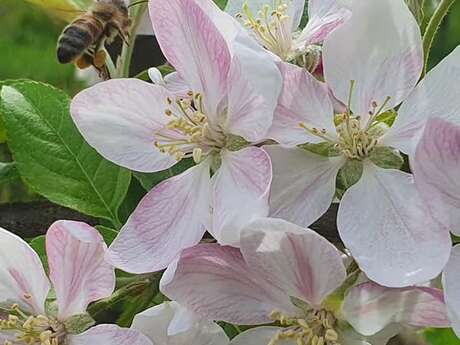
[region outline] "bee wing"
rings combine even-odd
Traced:
[[[29,2],[36,5],[41,7],[59,19],[69,22],[73,20],[76,17],[87,11],[93,2],[93,0],[26,0]]]

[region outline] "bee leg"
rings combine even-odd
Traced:
[[[85,53],[75,60],[75,65],[80,69],[85,69],[89,67],[93,64],[93,57]]]
[[[102,68],[106,63],[107,55],[105,51],[106,50],[98,50],[94,55],[93,61],[93,65],[97,68]]]

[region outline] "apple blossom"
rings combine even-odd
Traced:
[[[451,243],[448,233],[431,215],[415,186],[412,175],[398,170],[378,166],[381,155],[398,155],[398,150],[411,156],[427,117],[432,113],[452,118],[458,108],[458,88],[447,82],[449,73],[455,76],[460,72],[458,61],[460,49],[456,50],[427,75],[425,79],[416,87],[423,66],[422,45],[419,27],[403,0],[386,0],[371,2],[349,0],[352,17],[328,36],[323,47],[324,72],[327,85],[316,80],[304,70],[288,64],[281,67],[284,78],[283,89],[269,136],[287,148],[273,146],[267,148],[272,159],[274,179],[270,198],[271,216],[283,218],[303,226],[308,226],[327,210],[336,193],[336,177],[340,169],[351,164],[358,167],[358,181],[345,192],[340,203],[337,222],[340,235],[344,243],[366,274],[374,281],[390,287],[404,287],[428,281],[439,275],[448,259]],[[326,143],[331,150],[328,158],[294,147],[305,143]],[[379,119],[404,101],[391,128]],[[347,105],[347,111],[335,116],[328,87],[337,99]]]
[[[315,44],[321,43],[331,31],[344,22],[349,15],[349,11],[339,4],[338,0],[309,0],[308,7],[309,22],[303,30],[298,30],[304,12],[305,0],[274,0],[270,1],[264,0],[251,1],[241,0],[228,0],[226,11],[238,17],[264,47],[278,56],[284,61],[302,61],[302,66],[307,67],[311,70],[316,68],[320,59],[315,59],[316,63],[309,67],[307,60],[309,54],[317,55],[319,51]]]
[[[156,36],[165,55],[178,72],[167,77],[174,82],[174,87],[168,87],[169,83],[152,85],[135,79],[113,80],[99,84],[78,94],[72,102],[71,111],[75,123],[87,141],[107,159],[136,171],[153,172],[167,169],[183,158],[192,157],[197,165],[163,182],[150,191],[140,203],[109,250],[108,259],[117,267],[133,273],[151,272],[165,268],[182,249],[198,243],[207,228],[221,243],[234,243],[238,241],[238,229],[246,222],[257,216],[266,216],[268,212],[268,193],[271,180],[271,164],[267,153],[261,148],[246,145],[263,140],[270,126],[281,84],[281,78],[278,68],[265,50],[254,42],[233,18],[218,9],[211,0],[169,0],[149,2],[150,13]],[[153,70],[153,79],[159,79]],[[186,95],[177,96],[186,89]]]
[[[292,343],[306,345],[321,343],[329,345],[342,343],[342,338],[349,336],[343,321],[356,322],[369,335],[376,334],[394,323],[413,324],[417,326],[448,326],[444,302],[439,298],[439,290],[423,288],[394,289],[371,285],[359,286],[352,289],[341,311],[341,293],[337,292],[345,281],[347,276],[341,253],[325,239],[315,232],[279,219],[266,218],[254,221],[242,231],[241,249],[215,244],[201,244],[184,250],[178,259],[168,267],[160,283],[160,287],[165,294],[205,318],[223,320],[231,323],[255,325],[277,321],[284,327],[278,330],[269,344],[273,345],[282,340],[288,340]],[[391,301],[384,311],[386,315],[380,315],[380,305],[375,300],[387,301],[390,297]],[[411,305],[404,304],[410,299]]]
[[[460,183],[458,178],[460,174],[460,127],[449,122],[436,118],[428,121],[423,134],[411,163],[416,185],[427,203],[439,221],[444,223],[455,235],[460,235]],[[450,259],[444,271],[443,280],[445,297],[453,327],[457,335],[460,336],[460,277],[459,273],[460,261],[460,246],[456,245],[452,250]]]
[[[49,269],[49,277],[52,283],[56,297],[57,310],[46,301],[51,287],[39,257],[31,247],[19,237],[5,230],[0,228],[0,299],[2,315],[0,321],[0,342],[5,345],[22,344],[59,345],[63,344],[76,345],[96,344],[107,345],[151,345],[150,341],[137,331],[121,328],[115,325],[98,325],[80,334],[73,334],[72,321],[83,316],[89,303],[110,296],[115,287],[115,276],[113,267],[104,261],[106,246],[100,234],[93,228],[84,223],[69,221],[56,221],[49,229],[46,235],[46,247]]]
[[[213,322],[202,319],[197,315],[176,302],[172,301],[163,303],[146,310],[136,315],[133,321],[131,328],[138,330],[150,338],[154,345],[229,345],[229,340],[223,329]]]

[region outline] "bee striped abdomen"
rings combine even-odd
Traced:
[[[93,17],[85,15],[77,19],[64,30],[58,41],[57,54],[58,61],[63,64],[72,62],[81,55],[103,34],[104,28],[103,24]]]

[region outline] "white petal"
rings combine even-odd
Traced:
[[[364,166],[363,174],[360,180],[345,193],[340,204],[337,221],[340,235],[345,244],[359,264],[363,271],[373,280],[383,285],[393,287],[402,287],[424,282],[432,279],[438,275],[447,261],[451,243],[449,233],[433,219],[416,189],[411,175],[396,170],[379,168],[368,161]]]
[[[311,0],[308,2],[309,12],[309,19],[307,24],[299,38],[297,40],[298,44],[301,43],[303,47],[311,44],[320,43],[336,28],[340,25],[350,16],[350,12],[340,4],[340,1],[334,0]]]
[[[166,302],[151,308],[135,316],[132,327],[140,331],[151,339],[154,344],[183,345],[227,345],[229,341],[223,329],[213,322],[200,319],[197,315],[186,309],[176,302]],[[189,318],[189,322],[185,323],[180,330],[176,328],[176,332],[171,333],[171,327],[175,320],[185,317]]]
[[[416,327],[449,327],[449,322],[447,316],[447,309],[442,296],[442,291],[438,289],[419,287],[399,288],[387,288],[371,282],[358,285],[352,288],[346,297],[342,308],[342,312],[346,320],[360,333],[366,336],[373,335],[382,330],[387,326],[393,323],[399,323]]]
[[[309,132],[300,126],[300,123],[319,130],[325,129],[333,141],[337,137],[336,132],[336,128],[333,121],[333,107],[327,86],[316,79],[303,68],[298,67],[288,63],[281,63],[280,68],[283,78],[283,87],[275,113],[272,126],[269,131],[268,136],[283,145],[292,146],[309,142],[314,143],[323,142],[323,139]]]
[[[445,269],[443,276],[443,285],[444,289],[445,299],[447,305],[452,326],[454,330],[458,337],[460,337],[460,266],[460,245],[456,245],[452,250],[451,256],[449,261]]]
[[[203,100],[207,111],[212,114],[216,114],[217,109],[225,94],[227,86],[227,79],[231,61],[231,57],[227,43],[207,12],[194,0],[171,0],[169,1],[161,1],[149,2],[150,15],[156,36],[162,50],[167,59],[176,69],[180,75],[195,92],[201,92],[204,96]]]
[[[272,160],[273,170],[273,179],[270,200],[270,216],[285,219],[302,226],[309,226],[327,211],[331,204],[335,194],[336,184],[336,176],[344,161],[342,157],[329,158],[314,154],[298,148],[288,149],[282,148],[278,146],[266,146],[265,148],[269,154]]]
[[[9,307],[13,304],[18,304],[21,308],[38,313],[44,314],[44,303],[50,289],[50,285],[39,257],[29,245],[19,237],[0,227],[0,303],[5,304]]]
[[[280,219],[267,218],[252,222],[243,232],[241,250],[245,259],[252,271],[271,285],[274,290],[279,289],[281,294],[291,297],[296,297],[315,307],[319,307],[325,298],[342,284],[346,277],[346,272],[340,252],[324,238],[310,229],[305,229]]]
[[[179,259],[168,267],[160,283],[160,289],[166,296],[177,301],[188,308],[208,319],[221,320],[237,324],[262,324],[270,322],[269,314],[275,309],[287,310],[283,306],[292,309],[289,298],[273,287],[267,282],[259,278],[250,268],[237,248],[215,244],[200,244],[182,251]]]
[[[133,170],[147,172],[160,171],[168,168],[176,163],[175,158],[170,155],[161,153],[154,147],[155,133],[171,120],[164,113],[167,106],[166,98],[170,95],[163,87],[154,85],[135,79],[116,79],[100,83],[79,93],[73,100],[70,109],[72,118],[86,141],[99,152],[102,156],[115,163]]]
[[[220,244],[226,244],[237,245],[239,242],[241,228],[254,219],[267,216],[269,211],[268,202],[269,193],[272,176],[272,168],[269,155],[262,149],[254,147],[249,147],[236,152],[226,151],[222,153],[222,164],[213,178],[213,192],[212,196],[213,218],[213,222],[210,231]]]
[[[415,19],[403,1],[399,0],[381,0],[377,1],[352,1],[352,17],[328,36],[324,43],[323,50],[323,55],[325,78],[337,98],[346,104],[350,93],[350,81],[355,81],[351,106],[352,111],[366,122],[373,101],[377,102],[378,106],[383,105],[387,96],[391,98],[384,109],[392,108],[404,100],[416,85],[423,67],[422,41],[419,27]]]
[[[417,147],[414,159],[411,160],[411,167],[414,174],[414,180],[419,191],[432,212],[436,215],[437,220],[446,225],[447,229],[460,234],[460,179],[458,178],[460,175],[460,127],[436,118],[428,121],[421,139]]]
[[[341,330],[339,333],[339,340],[341,345],[388,345],[389,340],[401,332],[401,327],[396,324],[392,324],[372,336],[364,336],[358,333],[351,328],[346,330]]]
[[[107,258],[113,265],[128,272],[135,273],[144,273],[157,271],[166,268],[182,249],[192,246],[200,241],[205,231],[204,225],[209,217],[209,200],[210,186],[209,163],[205,161],[179,175],[169,178],[153,188],[141,201],[124,226],[118,236],[109,248]]]
[[[115,288],[115,275],[114,268],[103,260],[107,247],[101,235],[92,227],[84,223],[71,221],[57,221],[51,225],[46,235],[46,250],[48,258],[50,277],[55,289],[59,311],[58,315],[61,320],[65,320],[71,316],[84,313],[89,303],[110,296]]]
[[[460,125],[460,99],[458,96],[460,93],[460,85],[456,82],[460,77],[460,47],[457,47],[452,53],[445,58],[425,76],[425,78],[419,83],[414,91],[402,105],[399,110],[396,120],[392,127],[383,138],[383,144],[397,148],[411,156],[415,151],[415,147],[419,140],[426,122],[431,117],[438,117],[453,123]]]
[[[151,341],[144,335],[137,331],[132,329],[122,328],[115,325],[103,324],[91,328],[82,334],[76,335],[70,335],[66,338],[70,345],[86,345],[90,344],[105,345],[153,345]]]

